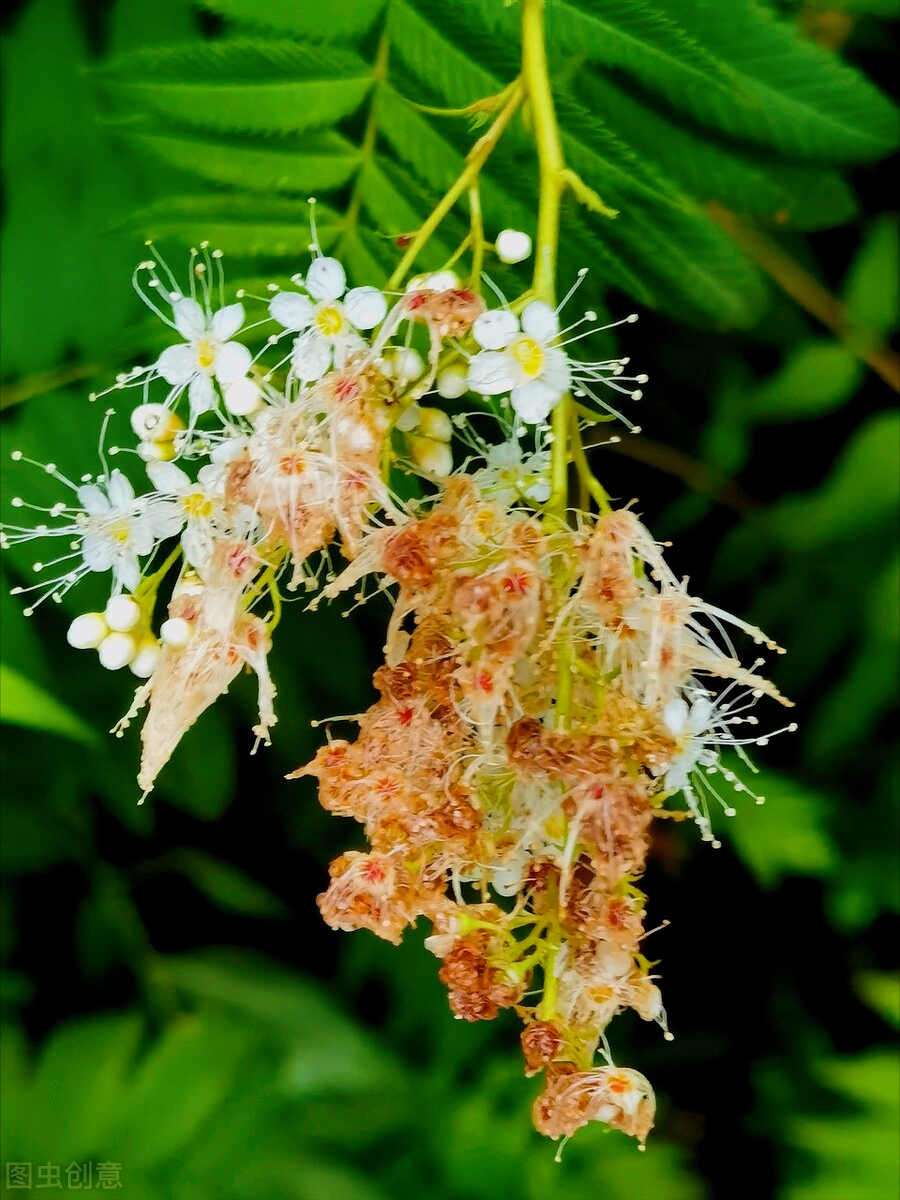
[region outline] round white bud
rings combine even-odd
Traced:
[[[139,444],[137,452],[141,459],[148,463],[157,461],[170,462],[175,458],[176,454],[175,446],[173,441],[162,441],[158,442],[144,441]]]
[[[392,365],[394,377],[400,380],[411,381],[420,377],[424,370],[424,363],[420,354],[412,348],[402,348],[395,352]]]
[[[135,656],[129,665],[132,673],[138,678],[147,679],[153,674],[160,657],[161,649],[156,639],[150,637],[144,639],[139,643]]]
[[[452,426],[449,416],[440,409],[425,407],[420,409],[417,433],[439,442],[450,443],[452,436]]]
[[[532,253],[532,239],[527,233],[511,229],[504,229],[497,237],[495,246],[498,259],[507,264],[513,264],[526,260]]]
[[[460,280],[457,274],[453,270],[445,269],[430,274],[425,277],[422,286],[428,289],[436,291],[446,291],[459,288],[460,284]]]
[[[163,643],[175,649],[180,649],[186,646],[190,639],[192,631],[190,623],[183,618],[169,618],[162,623],[160,630],[160,638]]]
[[[163,404],[151,403],[138,406],[131,415],[131,427],[141,441],[162,442],[171,441],[180,430],[184,429],[184,424],[178,416]]]
[[[70,625],[67,632],[67,641],[73,647],[79,649],[96,649],[107,635],[109,630],[102,613],[91,612],[77,616]]]
[[[98,654],[102,666],[109,670],[117,670],[127,665],[134,659],[137,649],[135,641],[128,633],[118,632],[112,632],[101,642],[98,648]]]
[[[446,477],[452,472],[453,466],[452,452],[447,444],[429,438],[416,435],[407,435],[407,443],[411,459],[424,473],[437,477]]]
[[[261,390],[256,382],[252,379],[245,377],[227,385],[224,389],[224,401],[225,407],[229,413],[235,416],[250,416],[258,411],[264,403]]]
[[[107,603],[104,613],[105,620],[110,630],[117,632],[128,632],[134,628],[141,618],[142,613],[141,608],[137,601],[131,596],[122,594],[114,596]]]
[[[443,398],[452,400],[457,399],[464,395],[468,389],[467,376],[467,370],[461,365],[454,365],[444,368],[438,375],[436,381],[436,391]]]

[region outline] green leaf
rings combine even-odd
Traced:
[[[325,5],[294,0],[202,0],[202,5],[209,10],[238,22],[293,34],[315,41],[352,38],[369,30],[384,6],[386,0],[338,0],[334,3]]]
[[[177,47],[146,48],[123,56],[106,65],[100,77],[104,84],[128,103],[177,121],[220,131],[259,133],[292,133],[327,127],[354,113],[364,101],[374,81],[368,66],[361,58],[347,51],[301,46],[292,41],[237,38],[210,42],[195,42]]]
[[[845,1106],[845,1112],[793,1118],[786,1131],[789,1143],[804,1150],[814,1165],[815,1177],[805,1181],[788,1182],[780,1193],[784,1200],[830,1200],[834,1197],[851,1197],[855,1200],[885,1200],[896,1193],[900,1184],[896,1148],[896,1130],[900,1107],[900,1060],[894,1050],[875,1050],[855,1059],[831,1059],[822,1064],[817,1072],[821,1082],[839,1097]],[[846,1106],[853,1106],[857,1111],[846,1112]]]
[[[311,981],[268,959],[243,951],[209,949],[201,953],[165,959],[159,967],[167,981],[179,989],[226,1007],[286,1040],[292,1049],[281,1076],[280,1086],[285,1093],[293,1096],[378,1086],[390,1073],[397,1074],[399,1066],[334,1006],[330,998]]]
[[[887,411],[874,415],[858,428],[820,491],[812,494],[786,497],[771,512],[774,530],[788,547],[808,549],[833,542],[872,527],[874,523],[891,517],[900,501],[900,465],[897,460],[900,441],[900,412]]]
[[[228,1096],[246,1054],[256,1037],[252,1030],[226,1021],[212,1014],[205,1013],[179,1018],[170,1025],[139,1064],[131,1079],[127,1097],[110,1132],[108,1144],[115,1149],[117,1160],[128,1164],[131,1169],[151,1166],[185,1150],[199,1126]]]
[[[896,1028],[900,1028],[900,972],[863,971],[857,976],[856,983],[857,991],[871,1008]]]
[[[676,186],[702,204],[713,200],[737,212],[759,216],[798,229],[817,229],[847,222],[858,208],[852,192],[836,172],[788,161],[732,142],[714,133],[679,121],[668,106],[654,105],[649,97],[637,93],[625,80],[613,80],[600,72],[584,70],[577,78],[578,94],[592,113],[608,114],[619,136],[658,172],[667,174]]]
[[[233,138],[221,139],[117,126],[135,145],[151,152],[174,167],[199,175],[215,183],[238,186],[253,191],[297,192],[306,197],[311,191],[336,189],[350,180],[360,163],[359,151],[348,141],[336,133],[278,139],[238,141]]]
[[[195,245],[203,239],[223,248],[232,257],[269,257],[282,260],[303,259],[307,256],[310,237],[308,205],[295,199],[251,194],[238,193],[179,196],[140,209],[119,226],[119,232],[130,233],[159,242],[171,238],[185,245]],[[320,204],[317,211],[319,240],[326,249],[338,233],[337,216]]]
[[[261,917],[282,917],[288,911],[279,898],[244,872],[231,864],[211,856],[199,850],[185,848],[173,852],[164,859],[162,865],[176,870],[185,875],[202,892],[222,910]]]
[[[590,8],[563,2],[552,6],[552,23],[560,48],[630,73],[647,89],[705,125],[800,158],[821,161],[853,161],[883,155],[897,144],[896,116],[890,102],[859,73],[799,35],[796,30],[747,0],[711,5],[702,0],[679,0],[676,23],[668,14],[641,4],[622,5],[615,0],[591,0]]]
[[[27,1101],[27,1122],[22,1130],[23,1146],[32,1158],[68,1161],[85,1159],[110,1144],[110,1131],[121,1118],[122,1107],[127,1091],[127,1074],[141,1034],[142,1023],[135,1014],[111,1014],[67,1021],[57,1028],[43,1048]]]
[[[816,418],[845,404],[855,393],[867,369],[850,350],[836,342],[818,341],[801,345],[777,372],[756,389],[748,399],[748,416],[757,421],[767,422],[789,421]]]
[[[737,82],[733,92],[692,85],[682,88],[668,72],[660,72],[655,80],[644,79],[645,84],[700,121],[736,137],[767,146],[804,160],[827,162],[852,162],[882,156],[897,146],[897,117],[893,104],[864,76],[812,42],[801,37],[796,27],[778,20],[752,0],[731,0],[727,5],[709,4],[702,0],[678,0],[679,19],[690,34],[731,71]]]
[[[233,730],[221,707],[214,707],[206,710],[178,746],[163,770],[157,785],[159,794],[200,820],[211,821],[221,816],[232,800],[236,771],[236,753]]]
[[[874,222],[867,232],[862,245],[854,258],[843,284],[843,296],[849,322],[882,337],[896,331],[900,322],[900,234],[896,217],[884,216]]]
[[[822,826],[828,804],[827,798],[790,777],[766,770],[747,780],[754,792],[765,797],[763,806],[749,802],[737,803],[737,815],[732,818],[720,818],[716,830],[729,840],[764,889],[771,890],[785,877],[794,875],[828,877],[837,865],[837,854]]]
[[[6,664],[0,664],[0,721],[52,733],[91,745],[96,745],[98,741],[97,734],[59,701]]]

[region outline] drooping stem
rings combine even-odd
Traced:
[[[544,0],[522,0],[522,67],[534,131],[539,171],[539,202],[535,249],[533,292],[536,299],[555,307],[561,197],[566,186],[565,161],[549,76],[544,29]],[[547,506],[547,513],[558,519],[562,517],[567,505],[571,397],[567,394],[557,404],[552,415],[552,431],[553,437],[550,473],[551,492]]]
[[[491,126],[474,145],[468,154],[465,168],[417,232],[397,267],[386,284],[386,291],[395,290],[399,287],[421,250],[458,200],[477,180],[483,166],[524,99],[525,91],[522,81],[518,80],[509,89],[505,103]]]

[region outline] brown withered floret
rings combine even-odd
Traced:
[[[391,575],[404,587],[423,588],[431,584],[437,566],[457,552],[455,533],[459,525],[452,514],[436,510],[421,520],[409,523],[390,536],[385,544],[382,563],[384,570]]]
[[[524,989],[524,984],[512,982],[506,974],[486,961],[492,950],[490,931],[478,930],[459,939],[446,956],[439,972],[439,979],[448,987],[450,1007],[456,1015],[469,1021],[494,1019],[501,1008],[508,1008],[517,1003]]]
[[[537,1020],[527,1024],[520,1035],[520,1039],[526,1068],[525,1073],[528,1077],[536,1074],[554,1060],[560,1053],[564,1044],[564,1040],[558,1027],[551,1022]]]
[[[405,301],[405,308],[412,319],[426,321],[442,337],[458,338],[466,334],[485,308],[484,300],[471,289],[450,289],[444,291],[422,290],[412,292]]]

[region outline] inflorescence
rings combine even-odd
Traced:
[[[40,515],[38,525],[4,527],[2,545],[61,537],[64,554],[33,566],[42,582],[15,590],[29,595],[29,611],[95,572],[110,575],[110,596],[103,610],[81,613],[68,627],[71,646],[96,650],[105,668],[128,668],[142,680],[118,733],[146,706],[139,782],[145,797],[185,732],[245,668],[259,683],[258,739],[267,740],[276,716],[268,656],[287,592],[315,593],[310,603],[372,588],[394,597],[383,663],[374,676],[379,698],[357,721],[356,737],[332,738],[294,776],[315,776],[324,808],[362,824],[370,848],[338,857],[319,905],[326,921],[338,930],[367,929],[394,943],[422,916],[456,1017],[474,1022],[510,1008],[520,1017],[526,1074],[544,1073],[534,1125],[553,1139],[596,1120],[644,1141],[654,1121],[654,1092],[642,1074],[615,1064],[606,1031],[613,1016],[629,1007],[670,1036],[653,966],[644,953],[646,898],[640,889],[653,819],[693,818],[705,840],[714,842],[711,808],[733,815],[730,792],[749,792],[720,752],[764,742],[750,709],[763,694],[785,703],[773,686],[737,658],[733,635],[778,650],[760,631],[691,595],[630,507],[613,509],[580,450],[582,429],[614,416],[637,428],[606,400],[611,392],[636,400],[647,377],[627,375],[628,359],[589,361],[573,358],[572,347],[599,328],[592,311],[564,323],[579,281],[558,308],[526,297],[492,307],[448,270],[420,277],[395,296],[371,286],[350,288],[341,264],[313,243],[310,266],[289,288],[226,303],[221,254],[204,246],[192,253],[186,293],[154,248],[134,274],[138,293],[179,339],[148,366],[135,367],[104,394],[133,394],[133,447],[102,447],[101,473],[71,481],[52,464],[37,464],[72,494],[48,509],[11,501]],[[565,396],[573,396],[575,464],[597,513],[553,507],[550,416]],[[499,256],[516,262],[531,250],[528,236],[508,229],[496,239]],[[393,486],[398,472],[421,476],[429,495],[401,503]],[[107,458],[128,451],[145,479],[141,490]],[[249,325],[245,299],[259,310]]]

